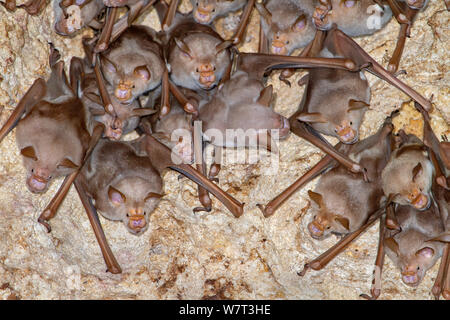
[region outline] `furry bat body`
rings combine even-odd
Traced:
[[[16,4],[16,0],[5,0],[5,2],[0,2],[0,3],[3,7],[9,11],[15,11],[17,7],[18,8],[23,8],[28,14],[33,15],[38,15],[41,11],[46,5],[47,4],[47,0],[28,0],[25,4],[17,6]]]
[[[261,25],[260,52],[285,55],[290,55],[294,50],[305,46],[314,38],[315,28],[312,22],[312,15],[314,11],[316,0],[268,0],[265,4],[259,3],[256,5],[261,17]]]

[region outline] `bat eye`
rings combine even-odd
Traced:
[[[353,122],[350,122],[350,125],[353,125]]]
[[[129,214],[127,212],[126,216],[129,217]]]
[[[421,270],[420,269],[419,265],[417,268],[417,271]]]
[[[199,69],[197,68],[196,67],[196,72],[199,73]]]
[[[327,230],[331,228],[329,225],[327,228]]]
[[[216,71],[216,66],[214,66],[213,70]]]
[[[179,143],[182,143],[183,142],[183,138],[181,135],[178,140]]]
[[[34,169],[31,169],[31,172],[34,173]]]
[[[291,41],[286,41],[286,44],[289,44],[290,42]]]

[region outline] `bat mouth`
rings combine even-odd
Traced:
[[[27,185],[30,191],[34,193],[42,193],[46,191],[48,186],[49,180],[43,177],[42,177],[32,174],[27,180]]]
[[[202,88],[206,89],[210,89],[215,85],[216,77],[214,73],[215,72],[204,72],[202,73],[201,73],[199,78],[199,82]]]
[[[429,208],[431,204],[429,197],[428,197],[422,193],[421,193],[417,195],[417,196],[411,203],[415,208],[421,211],[425,210]]]
[[[286,55],[287,53],[287,49],[284,43],[280,41],[274,40],[271,47],[272,54],[282,55]]]
[[[425,3],[425,0],[407,0],[407,3],[409,7],[413,9],[418,10],[423,8]]]
[[[406,285],[414,287],[418,285],[419,283],[419,278],[417,274],[418,273],[407,272],[406,273],[402,273],[402,280]]]
[[[132,96],[131,89],[127,86],[122,85],[118,85],[114,93],[115,97],[120,100],[121,103],[126,103],[130,100]]]
[[[355,143],[358,139],[358,135],[355,130],[354,130],[349,126],[347,126],[342,129],[337,129],[337,133],[339,140],[343,143],[347,144],[351,144]]]
[[[212,19],[211,13],[207,11],[201,10],[203,9],[199,9],[195,12],[194,17],[197,23],[209,23]]]
[[[137,234],[141,233],[145,230],[147,226],[147,222],[144,215],[130,215],[129,218],[128,222],[128,226],[130,229],[132,233]]]
[[[321,238],[324,234],[324,230],[323,226],[319,225],[315,220],[308,225],[308,229],[310,233],[313,238],[317,239]]]

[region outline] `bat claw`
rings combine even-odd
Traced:
[[[204,212],[211,212],[212,210],[212,208],[210,207],[195,207],[193,210],[194,213],[206,211]]]
[[[274,214],[274,210],[270,207],[269,206],[265,207],[261,204],[256,204],[256,206],[260,209],[263,214],[264,217],[267,218]]]
[[[297,275],[303,277],[309,269],[310,267],[308,263],[306,265],[305,263],[303,270],[297,273]]]
[[[49,233],[50,233],[52,229],[48,222],[44,219],[42,218],[38,218],[38,222],[46,228],[48,234]]]

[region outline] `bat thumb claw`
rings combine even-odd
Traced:
[[[52,229],[50,225],[49,224],[46,220],[42,218],[38,218],[38,222],[46,228],[48,234],[49,233],[50,233]]]

